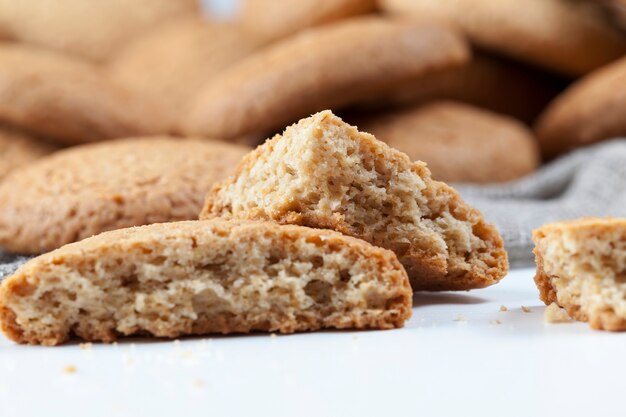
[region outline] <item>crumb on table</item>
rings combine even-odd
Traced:
[[[69,374],[73,374],[77,372],[77,369],[75,365],[68,365],[62,370],[66,373]]]
[[[531,312],[530,308],[527,307],[522,305],[521,308],[522,312],[526,313],[530,313]]]
[[[499,309],[500,312],[506,312],[508,311],[508,307],[504,306],[506,305],[501,305]]]
[[[88,342],[89,343],[81,343],[79,344],[79,348],[83,350],[88,350],[92,349],[92,343]]]
[[[570,322],[573,320],[569,317],[568,313],[557,304],[553,302],[545,309],[544,314],[544,321],[548,323],[563,323]]]

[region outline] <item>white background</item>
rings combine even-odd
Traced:
[[[282,336],[257,335],[186,339],[177,342],[142,339],[128,340],[115,345],[95,345],[90,349],[80,349],[77,344],[53,348],[18,346],[0,337],[0,416],[220,416],[342,416],[504,416],[577,415],[599,416],[626,415],[624,380],[626,375],[626,334],[591,331],[584,323],[546,324],[543,320],[543,308],[533,283],[532,269],[514,271],[495,287],[468,293],[416,295],[413,317],[402,330],[362,332],[323,332]],[[76,367],[75,374],[63,371],[70,364]],[[522,312],[521,305],[530,307],[531,313]],[[499,312],[500,304],[508,307],[509,311]]]

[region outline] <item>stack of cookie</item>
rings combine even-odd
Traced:
[[[411,290],[467,290],[495,284],[506,274],[507,260],[499,233],[443,182],[503,183],[530,174],[545,160],[584,145],[626,133],[621,78],[626,76],[626,36],[607,2],[588,0],[528,0],[522,9],[512,0],[243,0],[239,14],[229,21],[218,20],[192,0],[66,0],[62,6],[53,0],[0,0],[0,173],[0,247],[9,253],[39,255],[1,285],[0,320],[5,333],[18,342],[58,344],[74,334],[89,340],[112,341],[118,336],[142,333],[168,337],[209,332],[294,331],[327,327],[388,328],[401,326],[410,315]],[[356,129],[325,109],[331,109],[381,140]]]

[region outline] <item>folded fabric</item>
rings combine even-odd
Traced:
[[[531,230],[550,222],[587,216],[603,216],[626,217],[626,139],[617,139],[574,151],[548,164],[533,174],[517,181],[486,186],[464,185],[454,184],[467,201],[482,211],[486,220],[495,223],[502,234],[512,267],[533,264]]]

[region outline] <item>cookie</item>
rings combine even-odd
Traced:
[[[482,183],[503,182],[515,179],[533,172],[539,165],[539,154],[536,140],[529,128],[515,119],[465,104],[447,101],[441,101],[421,106],[415,106],[378,116],[364,118],[362,123],[358,124],[359,128],[372,134],[392,147],[404,152],[413,160],[420,160],[426,162],[435,179],[450,182],[467,182]]]
[[[626,0],[588,0],[586,1],[600,5],[614,23],[623,30],[626,30]]]
[[[486,223],[479,212],[466,204],[454,189],[441,182],[433,181],[424,163],[411,161],[408,156],[345,123],[329,111],[323,111],[290,127],[246,156],[230,177],[216,185],[208,195],[201,219],[219,217],[273,221],[335,230],[367,241],[375,245],[394,251],[407,271],[413,290],[465,290],[489,286],[499,281],[507,272],[508,264],[501,237],[494,227]]]
[[[389,13],[405,16],[413,16],[418,19],[439,19],[450,21],[466,33],[472,42],[479,46],[553,71],[571,76],[578,76],[613,61],[626,53],[626,37],[618,30],[608,23],[599,11],[587,4],[568,0],[526,0],[522,5],[517,0],[380,0],[381,8]]]
[[[228,139],[277,129],[313,112],[329,108],[337,108],[380,93],[408,79],[454,66],[468,59],[468,50],[462,38],[445,27],[436,24],[396,22],[379,18],[356,18],[310,30],[278,42],[233,66],[203,87],[190,106],[188,116],[183,119],[180,129],[186,134]]]
[[[295,2],[291,0],[244,0],[241,9],[239,20],[244,28],[256,37],[269,40],[273,40],[290,35],[307,28],[321,25],[354,16],[374,11],[376,0],[302,0]]]
[[[54,146],[28,136],[22,133],[12,130],[4,128],[0,128],[0,181],[2,179],[19,166],[26,165],[56,150]]]
[[[171,120],[171,125],[182,116],[184,107],[201,86],[221,71],[247,55],[260,46],[261,43],[234,24],[207,21],[195,17],[182,19],[139,38],[130,44],[112,58],[109,64],[109,68],[112,78],[122,84],[140,91],[163,108]]]
[[[465,102],[503,114],[512,116],[529,124],[533,123],[537,117],[553,98],[557,96],[568,85],[568,80],[514,60],[492,54],[479,50],[474,50],[471,61],[464,65],[435,73],[408,82],[391,92],[369,104],[369,107],[383,108],[392,105],[409,105],[443,99]]]
[[[61,0],[0,0],[0,32],[4,32],[16,40],[62,51],[98,61],[103,61],[130,40],[143,32],[177,17],[198,13],[197,0]]]
[[[576,320],[589,322],[591,328],[615,331],[626,331],[626,292],[623,285],[626,268],[626,219],[608,218],[585,218],[576,220],[559,222],[546,225],[533,232],[537,270],[535,281],[540,292],[540,298],[548,305],[554,302],[565,309],[571,317]]]
[[[157,109],[150,101],[109,80],[104,71],[92,64],[58,53],[15,44],[0,45],[0,122],[50,139],[63,144],[75,144],[128,136],[163,133],[162,118]]]
[[[595,71],[576,82],[550,104],[538,120],[535,129],[543,153],[546,157],[550,158],[573,149],[603,140],[626,135],[626,93],[623,88],[626,82],[626,58],[622,58],[614,63]]]
[[[219,219],[210,221],[193,221],[158,224],[109,232],[69,245],[30,261],[1,284],[0,291],[0,326],[9,338],[20,343],[55,345],[65,342],[72,334],[86,340],[110,342],[121,336],[140,334],[171,338],[194,334],[221,333],[247,333],[253,331],[289,333],[327,328],[386,329],[401,327],[411,314],[412,292],[405,272],[393,253],[335,232],[260,222],[231,222]]]
[[[118,140],[76,147],[60,151],[13,172],[0,185],[0,247],[15,253],[33,254],[45,252],[107,230],[159,222],[195,219],[202,208],[202,199],[214,182],[225,177],[249,148],[211,141],[174,139],[165,137]]]

